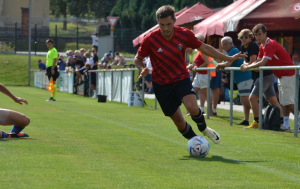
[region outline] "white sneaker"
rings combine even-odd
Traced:
[[[96,97],[95,93],[92,97],[92,98],[96,98]]]
[[[206,136],[207,136],[216,144],[218,144],[220,141],[220,136],[217,132],[212,129],[208,127],[206,127],[206,128],[202,133]]]
[[[286,128],[288,127],[280,126],[280,131],[287,131],[287,132],[291,131],[289,126],[288,128]]]

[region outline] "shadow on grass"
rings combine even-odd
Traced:
[[[232,159],[228,159],[221,156],[214,156],[214,155],[210,157],[206,157],[202,158],[200,157],[184,156],[184,158],[179,160],[189,160],[206,161],[211,162],[216,161],[226,163],[238,164],[253,163],[262,162],[260,161],[243,161]]]

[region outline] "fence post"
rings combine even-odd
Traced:
[[[295,98],[294,103],[295,101],[294,108],[294,136],[297,137],[298,135],[299,126],[298,123],[298,106],[299,96],[298,98],[299,94],[299,70],[297,69],[295,69]]]
[[[15,55],[17,51],[17,22],[15,22]]]
[[[35,24],[35,54],[36,56],[37,48],[37,24]]]
[[[55,44],[56,46],[54,47],[58,48],[57,39],[57,25],[55,25]]]
[[[79,29],[77,25],[77,34],[76,41],[77,45],[76,46],[77,48],[75,49],[79,49],[78,46],[78,29]]]
[[[234,82],[233,84],[234,80],[234,71],[232,70],[230,70],[230,124],[232,127],[233,123],[233,94]]]
[[[263,123],[262,117],[262,113],[263,99],[263,70],[259,70],[259,128],[261,131]]]

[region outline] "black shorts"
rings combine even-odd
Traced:
[[[57,67],[58,66],[55,66],[54,71],[55,72],[53,76],[51,73],[51,71],[52,65],[51,67],[47,67],[47,70],[46,70],[49,81],[50,81],[51,77],[53,77],[53,81],[57,81],[55,80],[59,77],[59,73]]]
[[[196,95],[195,93],[192,85],[189,78],[187,78],[172,84],[162,85],[156,84],[158,83],[153,82],[153,87],[154,93],[166,117],[167,116],[171,116],[175,113],[182,102],[181,101],[183,97],[187,95],[192,94]]]

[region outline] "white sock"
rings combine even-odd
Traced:
[[[212,109],[213,113],[216,113],[216,109]]]
[[[289,128],[289,116],[284,116],[283,119],[284,123],[283,124],[284,127]]]
[[[93,93],[96,94],[96,90],[94,90]]]
[[[204,112],[204,107],[200,107],[201,112]]]

